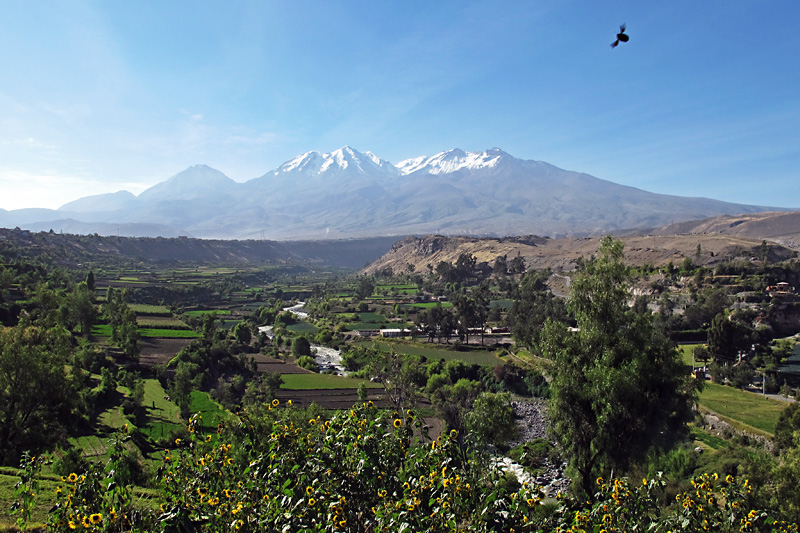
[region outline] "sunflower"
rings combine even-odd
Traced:
[[[402,423],[402,420],[398,418],[393,421],[393,424],[396,429],[397,428],[401,427]]]
[[[91,524],[96,525],[101,523],[102,521],[102,514],[98,513],[97,513],[90,515],[89,519],[91,523]]]
[[[78,478],[77,474],[73,473],[71,473],[67,478],[70,483],[74,483],[77,482]]]
[[[272,406],[277,407],[279,404],[279,400],[277,399],[273,399],[271,404]]]

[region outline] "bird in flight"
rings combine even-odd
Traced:
[[[626,27],[623,23],[620,27],[620,32],[616,35],[616,39],[610,46],[614,48],[619,45],[620,42],[629,42],[629,36],[625,33]]]

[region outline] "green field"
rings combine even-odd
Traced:
[[[149,328],[189,329],[189,326],[177,318],[169,316],[151,316],[143,316],[137,317],[137,324],[141,329],[142,327]]]
[[[431,302],[417,303],[411,304],[412,307],[423,308],[431,308],[436,307],[437,304],[441,304],[442,308],[449,308],[454,306],[451,302],[444,301],[446,302]]]
[[[492,308],[499,308],[505,310],[511,309],[511,308],[515,300],[507,299],[501,299],[497,300],[491,300],[489,307]]]
[[[788,404],[780,401],[769,399],[757,394],[713,383],[706,383],[703,391],[700,395],[698,402],[701,407],[718,414],[733,422],[733,425],[742,425],[744,430],[752,428],[770,436],[774,434],[777,421],[780,414]]]
[[[160,305],[138,304],[128,304],[128,307],[132,310],[138,315],[159,316],[171,316],[171,311],[166,306]]]
[[[393,351],[400,354],[423,356],[430,361],[436,361],[442,359],[446,361],[455,360],[487,366],[495,366],[503,362],[492,351],[479,349],[473,350],[457,351],[429,346],[424,346],[416,344],[396,343],[381,341],[366,341],[365,345],[379,350],[384,352]]]
[[[373,312],[360,312],[362,313],[357,313],[359,322],[370,323],[383,323],[387,321],[387,318],[381,314]]]
[[[176,430],[183,426],[183,422],[180,416],[180,411],[176,404],[168,400],[165,392],[160,382],[156,379],[145,379],[145,393],[143,404],[147,411],[147,424],[139,428],[142,433],[155,442],[165,437],[169,437]]]
[[[693,349],[701,344],[684,344],[678,346],[681,356],[682,360],[687,366],[691,366],[693,361]],[[694,368],[699,368],[703,366],[703,362],[701,360],[697,360],[694,364]]]
[[[200,426],[207,430],[216,429],[218,425],[231,416],[229,412],[224,409],[220,404],[212,400],[207,393],[199,391],[193,391],[190,396],[191,400],[189,411],[192,413],[202,415]]]
[[[363,382],[367,388],[382,388],[381,384],[371,382],[367,380],[343,377],[330,374],[322,374],[310,373],[308,374],[284,374],[281,376],[283,380],[282,389],[297,390],[324,389],[358,388]]]
[[[201,337],[201,334],[193,330],[178,330],[168,329],[146,328],[140,328],[139,333],[141,337],[154,338],[197,338]]]
[[[230,315],[231,311],[227,309],[214,309],[210,310],[196,310],[186,311],[184,314],[188,316],[201,316],[212,313],[216,313],[218,315]]]
[[[294,324],[287,326],[287,330],[293,333],[300,333],[298,334],[307,333],[316,333],[319,329],[315,326],[307,322],[299,322]]]

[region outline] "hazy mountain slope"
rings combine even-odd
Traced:
[[[23,210],[0,213],[0,222],[6,226],[37,227],[67,218],[86,224],[86,231],[100,233],[119,226],[141,229],[146,236],[167,227],[166,234],[213,238],[317,239],[437,233],[441,234],[587,236],[632,228],[657,227],[674,222],[727,214],[753,213],[770,209],[706,199],[655,194],[603,180],[584,173],[567,171],[544,162],[517,159],[497,148],[481,152],[468,152],[458,149],[404,161],[395,166],[373,154],[345,147],[330,153],[308,152],[259,177],[244,183],[235,182],[217,170],[198,164],[144,191],[137,198],[125,192],[87,197],[65,205],[59,210]]]
[[[800,210],[791,212],[768,212],[745,215],[727,215],[670,225],[660,230],[659,233],[701,233],[733,235],[758,239],[765,239],[793,247],[800,247]]]
[[[279,242],[264,240],[208,240],[185,238],[149,238],[105,237],[0,229],[0,248],[14,247],[19,254],[31,256],[45,254],[58,263],[74,265],[92,263],[103,263],[105,258],[111,258],[115,261],[128,259],[137,262],[167,264],[221,264],[236,265],[284,264],[358,269],[373,261],[391,248],[395,239],[384,237],[365,239]]]

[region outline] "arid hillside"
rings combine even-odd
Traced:
[[[340,240],[296,241],[244,240],[212,240],[187,238],[107,237],[95,235],[80,235],[0,229],[0,247],[12,247],[20,255],[31,257],[46,255],[59,264],[70,265],[102,261],[108,259],[165,265],[198,264],[254,265],[263,264],[325,266],[354,269],[360,268],[379,257],[389,249],[396,238],[386,237]]]
[[[574,270],[580,257],[589,258],[598,250],[600,237],[551,239],[538,237],[497,239],[491,238],[449,237],[431,235],[420,238],[409,237],[395,244],[389,252],[365,269],[367,273],[377,272],[388,267],[395,272],[409,271],[411,264],[415,272],[427,272],[429,268],[435,268],[440,261],[455,262],[461,253],[473,254],[479,263],[492,264],[497,257],[505,255],[509,260],[518,255],[524,258],[527,267],[537,269],[548,268],[567,271]],[[760,258],[762,240],[729,235],[707,234],[680,234],[682,235],[633,236],[621,237],[625,245],[625,259],[628,264],[662,266],[670,262],[678,266],[687,256],[696,264],[709,266],[738,257]],[[797,250],[773,243],[768,244],[769,261],[786,260],[797,254]]]
[[[800,210],[791,212],[772,212],[736,215],[727,215],[700,220],[673,224],[662,229],[657,233],[664,234],[688,233],[697,234],[712,234],[733,235],[758,239],[764,239],[793,248],[800,248]]]

